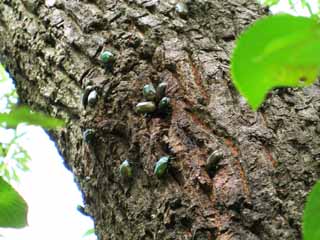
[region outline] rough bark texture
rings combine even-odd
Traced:
[[[114,239],[191,239],[248,240],[301,239],[301,216],[306,195],[319,175],[320,141],[320,89],[317,85],[304,89],[274,90],[258,113],[253,113],[231,84],[229,74],[229,59],[235,38],[249,23],[266,13],[252,0],[200,0],[188,1],[189,15],[184,17],[175,12],[176,0],[45,0],[0,0],[0,58],[15,79],[21,101],[36,109],[67,120],[67,127],[51,133],[82,191],[86,204],[85,209],[95,220],[97,234],[101,240]],[[135,113],[134,106],[143,99],[141,88],[150,81],[155,85],[163,81],[169,84],[167,95],[171,98],[172,112],[167,115],[156,114],[145,116]],[[84,110],[80,103],[82,92],[89,85],[95,86],[100,96],[95,108]],[[153,175],[155,162],[163,155],[174,157],[167,174],[162,180]],[[124,159],[129,159],[133,166],[134,175],[131,181],[124,181],[119,174],[119,166]],[[117,58],[112,69],[104,67],[99,61],[99,54],[104,50],[111,50]],[[82,132],[89,128],[95,129],[95,139],[92,145],[84,144]],[[215,151],[221,158],[208,173],[206,167],[207,157]]]

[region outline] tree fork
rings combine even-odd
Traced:
[[[56,142],[68,168],[72,171],[83,194],[88,212],[94,218],[97,234],[101,240],[114,239],[233,239],[301,239],[300,222],[306,194],[319,176],[320,140],[320,123],[319,119],[320,103],[319,85],[297,90],[273,91],[263,107],[256,113],[252,112],[230,83],[229,72],[229,58],[237,35],[249,24],[267,12],[253,1],[231,0],[224,1],[204,0],[186,1],[187,11],[176,10],[177,1],[137,0],[102,1],[56,0],[0,0],[0,57],[14,78],[21,102],[56,117],[66,119],[67,125],[64,129],[52,131],[51,135]],[[142,94],[143,86],[151,83],[155,86],[165,81],[168,85],[166,96],[170,98],[171,111],[167,114],[152,113],[146,116],[135,111],[136,104],[145,100]],[[161,179],[154,175],[154,166],[161,156],[171,156],[167,173]],[[81,103],[81,96],[89,86],[97,91],[97,102],[85,109]],[[119,172],[119,165],[128,158],[132,169],[132,178],[123,180]],[[114,55],[114,62],[110,65],[101,62],[100,54],[106,50]],[[87,144],[83,139],[83,132],[92,128],[94,138]]]

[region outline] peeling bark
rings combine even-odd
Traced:
[[[303,89],[274,90],[258,113],[253,113],[231,84],[229,74],[229,60],[236,36],[249,24],[267,12],[253,1],[231,0],[224,1],[204,0],[186,1],[190,13],[186,17],[175,12],[176,0],[120,0],[116,1],[90,0],[0,0],[0,56],[15,79],[18,93],[22,102],[53,116],[67,119],[67,127],[51,132],[68,168],[73,172],[86,203],[85,211],[94,218],[99,239],[191,239],[248,240],[301,239],[301,216],[306,195],[319,176],[320,143],[320,90],[318,85]],[[168,114],[151,114],[144,116],[135,112],[135,105],[143,100],[142,89],[145,84],[152,83],[156,86],[161,82],[168,82],[167,96],[171,99],[172,111]],[[81,97],[87,86],[94,86],[99,97],[95,108],[82,108]],[[158,179],[153,172],[156,161],[165,154],[172,157],[168,172],[164,178]],[[133,167],[133,177],[130,181],[120,178],[119,167],[124,159],[129,159]],[[98,59],[102,50],[109,50],[117,57],[112,68],[104,66]],[[83,141],[83,132],[87,129],[95,129],[95,138],[90,145]],[[207,160],[210,155],[214,161],[209,169]]]

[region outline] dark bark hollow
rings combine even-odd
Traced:
[[[258,113],[253,113],[232,86],[229,76],[229,60],[235,37],[251,22],[265,13],[254,1],[230,0],[225,1],[203,0],[187,1],[188,14],[179,13],[175,10],[176,0],[79,1],[71,0],[0,0],[0,50],[1,58],[15,79],[21,101],[36,109],[67,120],[67,127],[51,132],[65,160],[81,189],[86,203],[86,210],[95,220],[97,234],[101,240],[114,239],[223,239],[301,239],[300,222],[305,198],[312,185],[319,176],[320,139],[319,134],[320,89],[317,85],[304,89],[275,90]],[[152,83],[156,86],[161,82],[168,82],[167,96],[171,99],[171,111],[168,115],[155,113],[144,116],[135,112],[135,105],[143,100],[142,89],[145,84]],[[82,109],[81,97],[86,86],[93,86],[98,94],[98,101],[94,108]],[[159,179],[153,173],[156,161],[165,154],[172,157],[169,169],[163,178]],[[128,180],[122,179],[119,173],[119,165],[128,158],[133,168],[133,177]],[[105,49],[115,54],[115,61],[112,67],[106,67],[99,61],[99,55]],[[95,130],[94,139],[88,144],[83,141],[83,132],[87,129]],[[209,170],[206,162],[210,154],[213,163]]]

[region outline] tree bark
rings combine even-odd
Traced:
[[[84,210],[94,218],[97,236],[102,240],[117,239],[191,239],[248,240],[301,239],[301,217],[306,194],[319,177],[320,143],[320,90],[318,85],[303,89],[274,90],[257,113],[252,112],[230,83],[229,60],[235,38],[249,23],[266,14],[266,10],[257,5],[254,0],[228,0],[224,1],[206,0],[187,1],[188,15],[180,14],[175,10],[176,0],[86,0],[0,0],[0,56],[15,80],[21,102],[56,117],[66,119],[66,128],[50,132],[82,192],[86,205]],[[152,83],[156,86],[161,82],[169,83],[166,94],[171,100],[171,110],[166,114],[155,113],[144,116],[135,112],[135,105],[143,100],[142,89],[145,84]],[[84,89],[92,85],[98,93],[98,101],[94,107],[84,109],[80,102]],[[168,171],[162,179],[154,176],[154,167],[159,157],[167,155],[171,157]],[[128,180],[122,178],[119,173],[119,166],[124,159],[129,159],[133,169],[133,177]],[[113,67],[105,67],[99,60],[99,54],[107,49],[116,55]],[[89,145],[83,141],[83,132],[87,129],[95,130],[94,139]],[[214,162],[208,167],[208,158]]]

